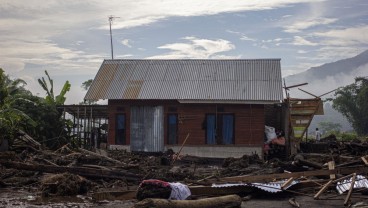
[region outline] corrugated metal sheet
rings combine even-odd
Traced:
[[[336,188],[336,189],[340,195],[341,194],[350,189],[352,180],[352,177],[350,178],[337,183]],[[362,188],[368,188],[368,181],[365,177],[361,175],[357,175],[356,178],[353,189]]]
[[[284,189],[281,188],[282,186],[287,180],[282,180],[273,182],[265,183],[236,183],[218,184],[212,184],[212,187],[220,188],[224,187],[243,186],[255,187],[256,188],[267,192],[274,193],[282,192],[282,191],[287,189],[294,185],[299,183],[299,180],[293,180],[291,184],[285,187],[284,188]]]
[[[283,98],[280,59],[255,59],[249,60],[245,59],[233,60],[155,60],[142,59],[144,60],[105,60],[102,65],[85,97],[87,100],[110,99],[162,99],[185,100],[224,101],[245,101],[280,102]]]
[[[130,137],[131,141],[130,145],[131,151],[148,152],[159,152],[164,151],[164,142],[162,138],[164,137],[163,122],[164,122],[163,115],[163,106],[131,106],[131,129]]]

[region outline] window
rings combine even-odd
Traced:
[[[214,114],[207,114],[206,117],[206,143],[209,144],[234,144],[234,115],[232,114],[218,114],[217,116]]]
[[[177,138],[178,122],[178,118],[177,114],[168,114],[168,144],[176,144],[178,143]]]
[[[125,114],[117,114],[116,117],[116,123],[115,140],[115,144],[120,145],[125,145],[126,143],[126,119]]]

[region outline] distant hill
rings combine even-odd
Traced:
[[[300,88],[318,96],[335,89],[339,87],[345,86],[354,82],[354,78],[358,76],[368,76],[368,50],[367,50],[354,57],[345,59],[330,63],[325,64],[317,67],[313,67],[301,73],[285,77],[286,85],[289,86],[303,83],[307,82],[309,84]],[[290,91],[290,95],[293,97],[312,97],[307,94],[302,92],[295,88]]]
[[[368,49],[354,57],[341,60],[332,63],[328,63],[317,67],[313,67],[301,73],[285,77],[286,85],[289,86],[307,82],[308,85],[298,87],[317,96],[318,96],[340,87],[348,85],[354,82],[355,77],[362,76],[368,76]],[[319,122],[324,121],[338,123],[340,123],[343,131],[348,131],[352,129],[351,125],[347,121],[341,114],[333,109],[330,104],[325,105],[325,115],[321,116],[315,116],[309,128],[311,131],[317,127]],[[306,98],[311,98],[313,97],[295,88],[294,88],[289,91],[291,97]],[[321,98],[326,98],[333,97],[334,93],[331,93]]]

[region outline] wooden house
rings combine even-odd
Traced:
[[[110,149],[126,149],[130,151],[159,152],[164,151],[170,148],[177,152],[184,143],[184,147],[181,153],[209,157],[238,157],[245,154],[256,153],[262,155],[265,125],[283,128],[285,118],[281,109],[283,97],[280,59],[244,59],[222,60],[203,60],[197,59],[183,60],[137,59],[125,60],[104,60],[94,80],[85,97],[86,100],[108,99],[108,145]]]

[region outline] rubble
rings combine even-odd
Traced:
[[[284,193],[291,194],[287,201],[293,207],[304,206],[294,197],[299,196],[306,196],[316,200],[327,199],[338,196],[343,197],[340,204],[346,206],[358,202],[357,194],[367,193],[368,183],[366,178],[368,172],[367,151],[362,149],[368,144],[362,143],[337,143],[333,139],[334,145],[325,153],[300,153],[291,157],[287,160],[274,159],[264,160],[255,154],[248,155],[238,158],[215,159],[175,154],[172,150],[162,153],[133,153],[121,150],[89,150],[78,148],[73,148],[67,145],[55,151],[45,150],[18,146],[14,151],[0,152],[0,188],[18,188],[34,190],[37,197],[47,197],[84,195],[91,199],[93,204],[108,200],[133,200],[135,207],[144,207],[149,205],[153,207],[194,207],[198,206],[205,207],[200,200],[207,201],[209,207],[215,207],[222,203],[222,197],[237,196],[236,203],[230,203],[227,207],[240,207],[238,201],[244,199],[251,201],[266,193],[276,197]],[[142,187],[142,181],[148,181],[153,179],[169,183],[179,182],[188,187],[191,193],[187,200],[169,200],[172,193],[172,188],[158,186],[146,184]]]

